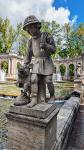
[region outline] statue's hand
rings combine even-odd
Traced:
[[[47,43],[40,43],[40,47],[41,49],[45,49],[47,47]]]

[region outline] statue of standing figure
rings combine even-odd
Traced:
[[[53,62],[51,58],[51,54],[54,54],[56,50],[55,43],[53,38],[49,33],[45,32],[41,33],[40,28],[41,30],[41,22],[34,16],[30,16],[26,18],[24,22],[23,29],[29,33],[32,37],[29,41],[28,45],[28,49],[27,54],[25,58],[23,67],[18,71],[18,80],[22,79],[21,80],[22,83],[23,81],[23,89],[21,92],[21,94],[17,99],[14,104],[15,105],[27,105],[28,107],[32,107],[37,104],[42,102],[46,102],[46,85],[47,85],[50,95],[50,100],[54,100],[55,98],[54,87],[52,79],[52,77],[54,70],[54,66]],[[28,67],[31,66],[33,67]],[[27,77],[26,75],[27,73]],[[20,82],[19,80],[18,82]],[[32,69],[29,69],[30,68]],[[29,71],[30,70],[32,71]]]
[[[77,77],[80,78],[82,74],[82,68],[81,63],[78,63],[77,66]]]

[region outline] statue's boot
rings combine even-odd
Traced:
[[[27,103],[27,107],[31,107],[30,108],[36,105],[37,104],[38,94],[38,83],[32,83],[31,86],[31,101],[28,105]]]
[[[46,101],[46,84],[44,80],[42,79],[41,79],[38,84],[38,103],[45,103]]]
[[[28,105],[27,103],[27,107],[31,108],[37,104],[37,95],[36,97],[32,97],[31,101]]]
[[[14,101],[14,105],[19,106],[28,104],[30,102],[30,98],[28,97],[26,93],[22,92],[21,91],[21,95],[17,97],[15,103]]]

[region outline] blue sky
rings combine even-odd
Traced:
[[[0,0],[0,17],[4,18],[8,17],[13,25],[15,26],[20,22],[24,22],[24,20],[27,16],[31,15],[35,15],[39,20],[44,19],[46,21],[50,21],[54,20],[58,23],[62,25],[66,24],[64,23],[69,23],[73,24],[75,23],[80,24],[78,23],[84,22],[84,18],[83,14],[84,10],[83,11],[84,4],[84,0],[37,0],[39,1],[33,0],[9,0],[3,1],[5,0]]]
[[[78,24],[82,22],[84,22],[84,0],[54,0],[53,5],[53,7],[54,5],[57,10],[60,6],[61,7],[68,8],[70,12],[70,14],[69,18],[72,19],[73,19],[74,16],[78,16],[77,17],[76,23]]]

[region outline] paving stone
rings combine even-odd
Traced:
[[[67,150],[80,150],[84,150],[84,105],[80,105],[80,108],[76,119],[74,125],[70,138],[69,138]],[[75,146],[75,149],[74,148]]]

